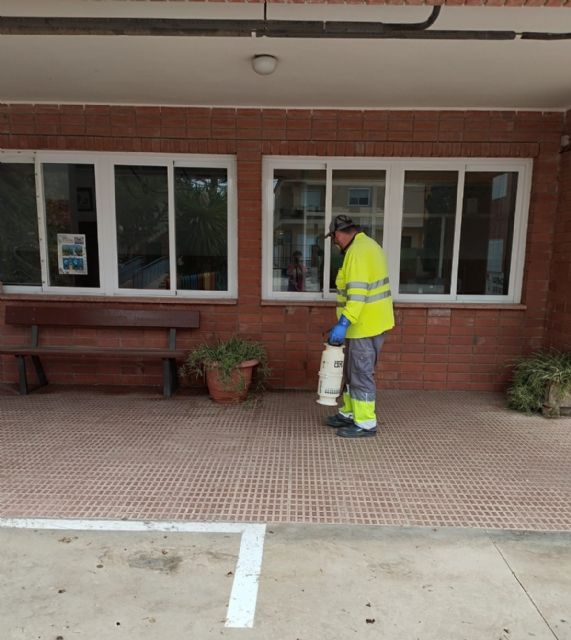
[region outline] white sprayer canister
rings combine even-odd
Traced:
[[[321,364],[319,372],[318,395],[317,403],[328,406],[336,406],[337,402],[337,398],[341,393],[343,375],[344,351],[344,346],[335,346],[325,343],[325,348],[322,354]]]

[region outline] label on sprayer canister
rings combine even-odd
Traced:
[[[340,395],[341,391],[343,375],[344,357],[343,346],[337,346],[326,344],[322,356],[319,374],[318,395],[317,403],[330,406],[336,405],[336,399]]]

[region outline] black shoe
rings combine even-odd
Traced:
[[[334,428],[349,427],[354,425],[354,422],[352,418],[348,418],[338,413],[332,416],[328,416],[325,420],[326,425]]]
[[[376,436],[377,431],[376,428],[370,429],[365,429],[361,428],[354,424],[353,426],[348,426],[338,429],[337,435],[341,437],[348,438],[373,437]]]

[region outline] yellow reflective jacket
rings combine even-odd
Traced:
[[[345,254],[343,262],[336,277],[337,297],[337,317],[344,315],[351,323],[346,335],[347,338],[362,338],[380,334],[394,327],[394,315],[385,254],[380,245],[362,232],[357,233]]]

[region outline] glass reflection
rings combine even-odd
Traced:
[[[0,280],[6,285],[41,285],[41,274],[39,248],[34,164],[28,163],[0,163]]]
[[[400,261],[400,278],[399,291],[403,293],[426,294],[450,294],[457,191],[458,173],[450,171],[405,171],[405,177]]]
[[[459,259],[458,280],[458,293],[472,295],[508,295],[518,176],[517,172],[467,172],[465,177]]]
[[[273,266],[273,291],[308,292],[323,291],[323,245],[325,210],[325,185],[326,175],[324,170],[289,170],[275,169],[274,174]]]
[[[54,286],[81,287],[99,287],[99,255],[97,221],[97,205],[95,195],[95,174],[93,165],[48,163],[42,165],[43,173],[47,234],[49,274],[49,285]]]
[[[346,214],[364,231],[381,245],[383,244],[386,179],[385,171],[373,170],[334,170],[333,174],[332,195],[332,218],[340,214]],[[337,273],[342,263],[343,257],[339,250],[332,246],[331,255],[330,278],[330,290],[334,292]]]
[[[175,181],[175,188],[177,288],[187,290],[211,290],[222,291],[228,289],[228,275],[227,271],[228,251],[227,173],[226,169],[177,168],[174,173]]]
[[[115,166],[115,188],[119,287],[133,289],[170,289],[169,266],[168,195],[167,168],[158,166]]]

